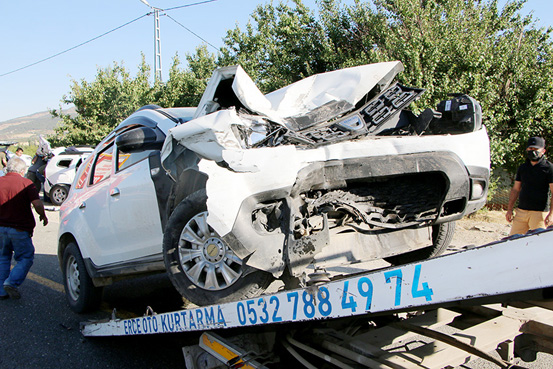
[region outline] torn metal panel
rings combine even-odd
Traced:
[[[267,100],[271,101],[273,111],[277,111],[280,117],[291,117],[303,115],[329,103],[343,101],[353,106],[377,85],[384,88],[390,84],[397,74],[403,70],[403,65],[398,61],[365,65],[338,70],[315,75],[306,78],[266,95]]]
[[[225,149],[240,149],[241,145],[230,128],[233,124],[240,125],[244,125],[244,122],[239,118],[234,109],[229,109],[216,112],[212,114],[198,118],[169,130],[162,152],[162,161],[171,154],[172,146],[166,142],[175,140],[183,146],[195,152],[202,157],[211,160],[218,162],[222,162],[222,151]]]
[[[237,98],[248,110],[267,117],[275,122],[284,123],[287,117],[301,116],[332,102],[344,102],[351,108],[369,91],[377,85],[383,88],[390,84],[396,75],[404,69],[400,61],[394,61],[353,67],[315,75],[306,78],[268,94],[263,95],[251,79],[240,66],[225,67],[215,71],[212,76],[195,114],[195,118],[211,113],[222,107],[220,99],[217,95],[217,90],[223,80],[232,80],[232,89]]]
[[[272,109],[270,102],[263,95],[251,79],[240,66],[230,66],[215,70],[207,85],[194,116],[196,118],[212,113],[220,109],[229,107],[223,103],[220,88],[222,81],[230,81],[232,90],[236,96],[242,103],[247,108],[252,111],[269,116]],[[228,90],[223,92],[228,95],[232,92]]]

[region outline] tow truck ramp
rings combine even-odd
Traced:
[[[84,336],[122,336],[185,332],[202,332],[199,346],[184,348],[188,368],[217,368],[223,363],[228,367],[282,367],[286,360],[271,351],[279,344],[289,356],[307,368],[322,367],[318,362],[323,362],[330,367],[350,368],[440,368],[460,365],[477,356],[489,361],[501,368],[511,368],[515,352],[524,359],[532,359],[535,352],[553,350],[553,314],[546,300],[553,284],[553,229],[509,239],[415,263],[373,271],[299,289],[284,291],[251,299],[160,314],[150,313],[142,317],[83,323],[81,329]],[[500,356],[488,354],[499,346]],[[517,300],[514,306],[506,305]]]

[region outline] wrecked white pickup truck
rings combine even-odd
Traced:
[[[468,95],[456,95],[417,115],[407,108],[425,91],[392,82],[404,66],[398,61],[349,68],[312,76],[264,96],[241,67],[225,67],[214,72],[198,107],[165,109],[147,105],[129,117],[98,145],[93,155],[81,167],[67,201],[62,205],[58,251],[70,305],[76,312],[92,308],[101,299],[101,287],[119,278],[166,269],[176,289],[191,302],[204,305],[260,295],[276,277],[289,284],[309,282],[305,273],[381,258],[396,264],[432,257],[444,251],[454,233],[454,221],[481,208],[485,203],[489,177],[489,140],[482,122],[480,104]]]

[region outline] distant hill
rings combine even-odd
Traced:
[[[27,116],[11,119],[6,121],[0,122],[0,141],[15,141],[19,142],[32,141],[38,140],[38,134],[47,135],[54,133],[54,128],[59,123],[59,119],[54,119],[47,110],[45,111],[32,114]],[[74,114],[76,108],[71,108],[69,109],[64,109],[64,113]]]

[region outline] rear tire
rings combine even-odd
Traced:
[[[232,251],[224,241],[207,223],[207,198],[205,190],[200,190],[188,196],[175,208],[168,221],[164,235],[163,244],[164,260],[169,277],[176,289],[184,298],[197,305],[202,306],[256,297],[262,293],[269,285],[273,281],[273,277],[270,273],[249,267]]]
[[[77,313],[82,313],[96,309],[100,304],[102,297],[103,288],[94,286],[93,282],[86,269],[84,261],[77,245],[73,242],[68,244],[64,252],[62,269],[66,298],[71,309]]]
[[[431,246],[394,256],[383,259],[393,265],[400,265],[425,260],[440,255],[445,252],[452,240],[455,230],[455,222],[447,222],[432,226],[432,237],[433,245]]]
[[[49,193],[49,196],[51,201],[53,205],[59,206],[66,200],[69,192],[69,186],[64,184],[55,184],[51,189]]]

